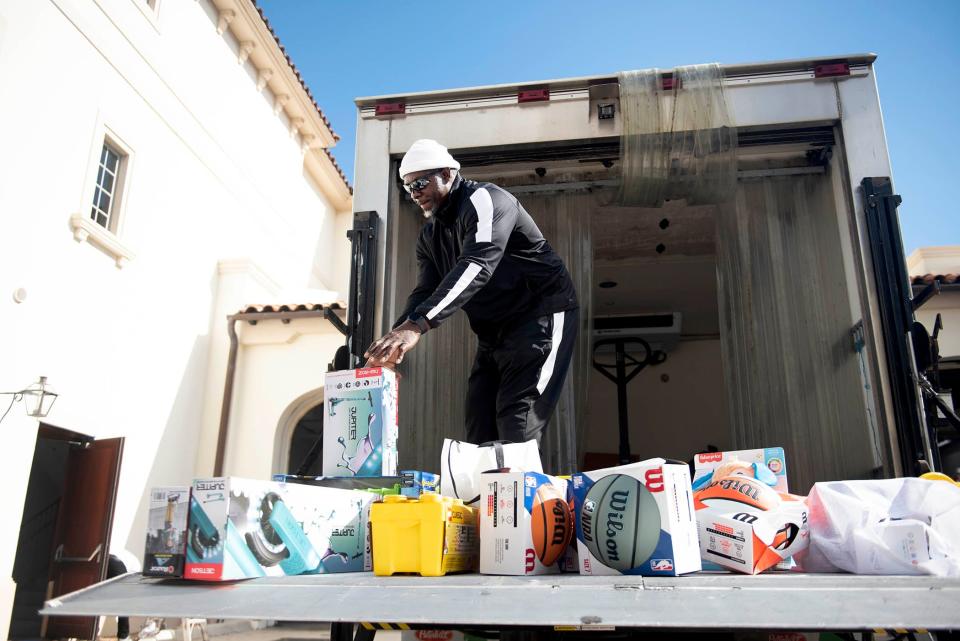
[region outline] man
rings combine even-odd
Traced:
[[[365,354],[372,366],[400,362],[425,333],[434,329],[461,307],[478,337],[477,354],[467,387],[467,439],[475,444],[500,439],[518,442],[539,438],[557,403],[573,351],[578,325],[577,299],[573,283],[560,257],[553,251],[531,217],[511,194],[496,185],[466,180],[459,175],[460,164],[436,141],[425,139],[414,142],[402,160],[399,171],[405,189],[422,210],[428,221],[421,231],[416,248],[419,273],[418,282],[393,330],[373,343]]]

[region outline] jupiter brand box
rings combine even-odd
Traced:
[[[371,569],[369,526],[369,506],[377,497],[368,492],[226,477],[197,479],[193,484],[185,577],[191,579],[217,581],[267,576],[367,571]]]
[[[397,474],[397,444],[398,392],[396,375],[387,368],[374,367],[326,373],[325,381],[325,413],[323,431],[323,475],[339,477],[393,476]]]

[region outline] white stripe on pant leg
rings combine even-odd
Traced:
[[[565,312],[558,312],[553,315],[552,348],[542,368],[537,386],[538,393],[542,395],[552,376],[563,333]]]
[[[481,269],[480,265],[474,263],[470,263],[456,283],[442,300],[432,309],[426,315],[427,320],[431,320],[460,295],[475,278]]]

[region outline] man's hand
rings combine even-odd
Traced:
[[[368,359],[368,365],[379,366],[389,366],[402,362],[404,355],[415,347],[420,338],[420,330],[416,324],[408,320],[390,332],[374,342],[363,355]]]

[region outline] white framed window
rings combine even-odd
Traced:
[[[134,157],[133,150],[110,129],[100,121],[97,126],[90,158],[80,211],[70,216],[70,224],[76,242],[87,242],[95,246],[114,259],[116,266],[121,268],[134,257],[133,251],[121,240]]]
[[[116,223],[120,209],[120,201],[128,156],[114,143],[109,139],[105,139],[102,148],[98,163],[97,177],[95,185],[90,217],[95,223],[116,234],[117,227]]]

